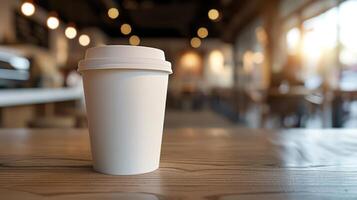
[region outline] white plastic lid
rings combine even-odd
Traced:
[[[106,45],[108,46],[103,46],[91,48],[86,51],[85,58],[79,62],[78,67],[78,71],[81,72],[87,70],[110,69],[134,69],[153,70],[164,71],[172,74],[171,63],[165,60],[165,56],[163,51],[159,49],[148,47],[140,46],[118,45]]]

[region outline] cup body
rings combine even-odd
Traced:
[[[87,112],[93,162],[93,166],[96,171],[107,174],[120,175],[125,175],[146,173],[155,170],[159,167],[165,108],[168,79],[168,73],[161,71],[136,69],[115,68],[111,69],[86,70],[82,72]]]

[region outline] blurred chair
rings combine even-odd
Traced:
[[[355,91],[354,91],[335,90],[331,99],[332,125],[332,127],[341,128],[339,127],[344,127],[345,125],[348,121],[352,121],[352,123],[357,120],[353,119],[354,115],[352,107],[353,103],[353,102],[357,100],[357,92]]]
[[[62,102],[60,103],[52,103],[43,105],[37,107],[38,112],[37,116],[28,122],[28,126],[34,128],[80,128],[87,127],[87,122],[86,115],[85,111],[81,110],[76,107],[75,102]]]
[[[38,117],[30,121],[28,125],[32,128],[72,128],[76,127],[76,120],[74,117],[70,116],[50,116],[52,117],[46,116],[48,117]]]
[[[264,101],[267,108],[262,114],[262,126],[266,126],[273,117],[278,117],[278,123],[279,127],[302,127],[303,123],[303,117],[307,112],[307,103],[305,97],[309,92],[293,88],[286,92],[282,92],[277,89],[273,88],[267,92],[266,96]]]

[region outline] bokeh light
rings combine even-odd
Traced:
[[[68,26],[65,30],[65,34],[68,39],[72,39],[76,37],[77,33],[77,30],[72,26]]]
[[[47,24],[48,28],[53,29],[51,30],[57,29],[59,25],[59,21],[57,17],[52,16],[48,17],[47,22]]]
[[[21,7],[21,11],[25,16],[29,16],[33,15],[35,11],[35,7],[32,3],[28,2],[24,2]]]
[[[216,9],[210,9],[208,13],[209,20],[210,19],[214,21],[218,19],[220,15],[219,11]]]
[[[134,35],[133,35],[129,38],[129,42],[131,46],[132,45],[136,46],[140,44],[140,38],[138,36]]]
[[[203,27],[200,27],[197,31],[197,35],[201,38],[206,38],[208,36],[208,32],[207,28]]]
[[[201,46],[201,40],[197,37],[193,37],[190,42],[190,43],[193,48],[197,48]]]
[[[126,35],[130,34],[132,29],[130,25],[125,23],[126,24],[122,24],[120,28],[122,34]]]
[[[107,13],[109,18],[114,19],[116,19],[119,15],[119,10],[116,8],[111,8],[107,11],[109,12]]]
[[[79,42],[81,46],[88,46],[90,43],[90,37],[87,35],[86,34],[82,34],[79,38]]]

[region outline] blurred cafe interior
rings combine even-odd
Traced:
[[[165,51],[166,57],[173,65],[173,73],[170,77],[167,98],[165,128],[193,127],[206,128],[223,128],[240,127],[277,129],[290,128],[357,128],[357,27],[355,23],[357,16],[357,0],[158,0],[77,0],[73,1],[51,0],[0,0],[0,128],[86,128],[87,124],[83,95],[81,77],[76,71],[78,61],[82,59],[87,48],[110,44],[150,46],[159,48]]]

